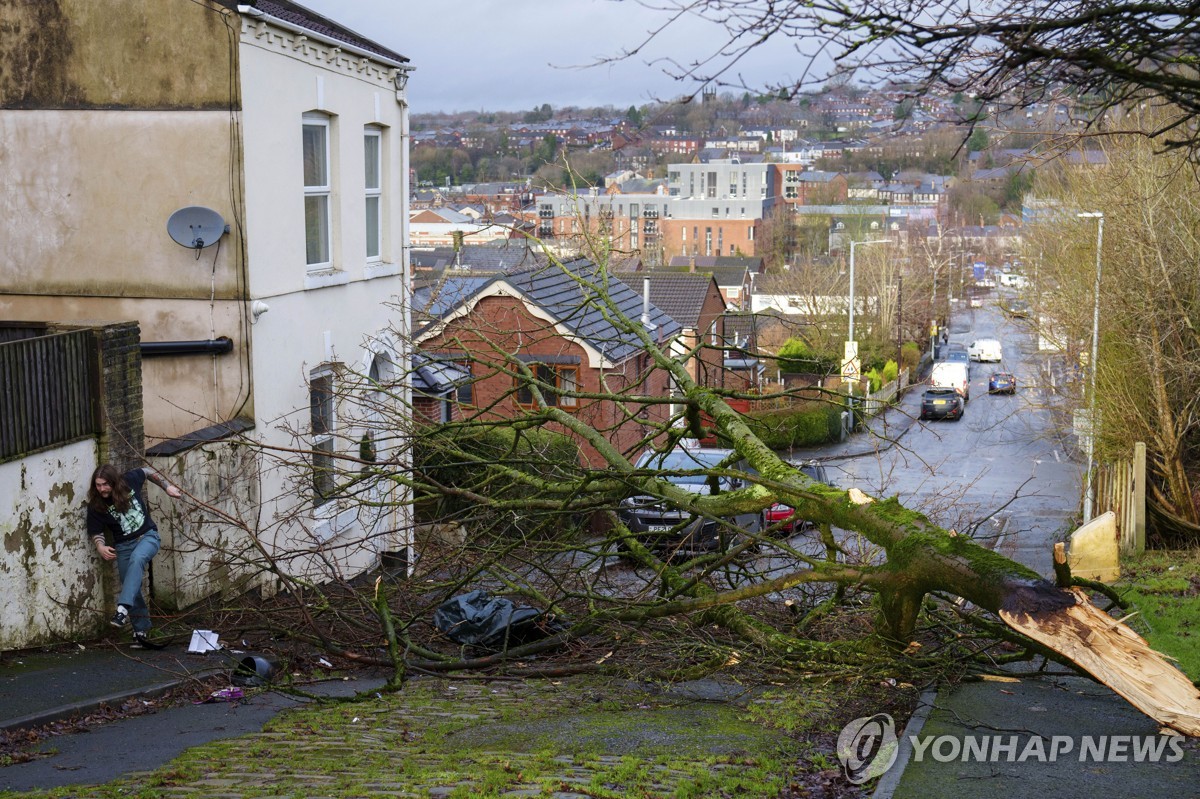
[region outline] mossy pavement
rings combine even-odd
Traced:
[[[837,761],[832,752],[818,751],[809,738],[790,734],[789,692],[746,689],[734,684],[703,682],[673,687],[597,679],[543,680],[452,680],[427,678],[410,681],[401,692],[344,704],[314,705],[284,713],[255,734],[196,747],[155,771],[134,774],[103,786],[76,786],[35,793],[0,793],[0,797],[36,796],[248,799],[252,797],[560,797],[776,797],[788,795],[789,787],[814,772],[828,772],[823,779],[837,779]]]

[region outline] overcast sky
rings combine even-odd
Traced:
[[[415,69],[408,91],[413,112],[526,110],[548,103],[555,107],[609,105],[622,109],[695,91],[695,85],[671,81],[651,59],[669,57],[684,61],[705,57],[720,43],[721,29],[700,20],[674,26],[646,52],[619,64],[582,69],[571,69],[635,47],[666,18],[631,1],[592,0],[297,0],[300,4],[410,58]],[[794,52],[782,42],[740,67],[748,84],[757,86],[793,77],[802,66]]]

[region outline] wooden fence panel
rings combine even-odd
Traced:
[[[8,459],[96,434],[99,430],[97,361],[96,344],[90,330],[84,329],[0,343],[0,460]]]
[[[1143,551],[1145,544],[1145,446],[1139,443],[1133,458],[1100,465],[1095,469],[1093,488],[1095,497],[1094,513],[1098,515],[1110,510],[1116,515],[1119,540],[1121,551],[1127,553]]]

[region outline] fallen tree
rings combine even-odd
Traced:
[[[396,688],[412,673],[510,669],[513,675],[617,668],[671,679],[709,674],[753,660],[779,673],[868,673],[928,666],[921,625],[950,608],[985,632],[977,642],[955,629],[935,644],[961,661],[982,656],[992,666],[1003,658],[1043,656],[1071,666],[1109,684],[1163,724],[1188,735],[1200,734],[1200,693],[1177,690],[1156,694],[1157,679],[1173,668],[1119,621],[1092,607],[1084,594],[1049,580],[891,498],[875,498],[815,481],[761,442],[727,400],[754,395],[697,381],[694,365],[709,343],[682,349],[629,310],[628,298],[605,269],[585,260],[561,262],[551,257],[519,280],[567,279],[554,293],[565,304],[513,319],[519,330],[481,324],[452,303],[418,326],[417,335],[437,331],[439,348],[467,366],[485,401],[461,405],[450,423],[420,423],[420,413],[387,421],[391,433],[404,443],[404,455],[385,462],[339,454],[337,502],[345,510],[377,501],[379,483],[400,483],[425,500],[453,498],[432,521],[461,532],[451,540],[424,540],[413,580],[381,575],[370,589],[341,578],[298,580],[275,562],[263,567],[277,573],[303,623],[267,621],[347,659],[390,664]],[[480,587],[529,600],[568,626],[543,640],[490,653],[451,645],[428,625],[434,607],[457,593]],[[623,524],[618,503],[642,494],[728,531],[729,549],[688,556],[650,548]],[[644,448],[670,449],[687,436],[714,437],[737,455],[704,473],[710,485],[733,479],[728,490],[694,493],[634,463]],[[564,352],[571,343],[612,351],[623,345],[638,366],[637,372],[609,370],[598,385],[572,384],[523,355],[553,337]],[[731,518],[757,514],[780,501],[818,527],[823,553],[803,552],[759,529],[734,527]],[[576,462],[546,462],[545,431],[566,436],[590,453]],[[624,585],[608,582],[613,553],[619,551],[638,568]],[[855,557],[833,531],[849,531],[875,548],[869,556]],[[575,341],[562,316],[588,317],[589,341]],[[462,435],[462,431],[506,430],[500,446]],[[438,469],[424,457],[409,471],[406,458],[417,446],[438,454]],[[814,634],[830,617],[848,610],[854,618],[836,630]],[[507,309],[533,295],[493,291]],[[989,648],[998,640],[1018,643],[1019,651],[998,655]],[[798,611],[795,591],[821,585]],[[750,556],[768,550],[765,568]],[[1004,624],[989,624],[980,612],[996,615]],[[299,473],[312,468],[306,461],[292,461]],[[1155,684],[1145,684],[1138,673],[1155,674]],[[556,651],[555,661],[528,662]],[[629,441],[630,424],[641,432]]]

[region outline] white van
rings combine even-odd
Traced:
[[[1000,277],[1000,285],[1003,286],[1016,289],[1024,289],[1028,287],[1028,280],[1024,275],[1016,274],[1002,274]]]
[[[940,361],[933,365],[930,380],[931,387],[946,387],[955,389],[963,397],[965,401],[969,401],[969,367],[968,363],[949,361]]]
[[[969,344],[967,348],[969,359],[973,361],[984,362],[1000,362],[1002,359],[1002,347],[1001,342],[995,339],[980,339]]]

